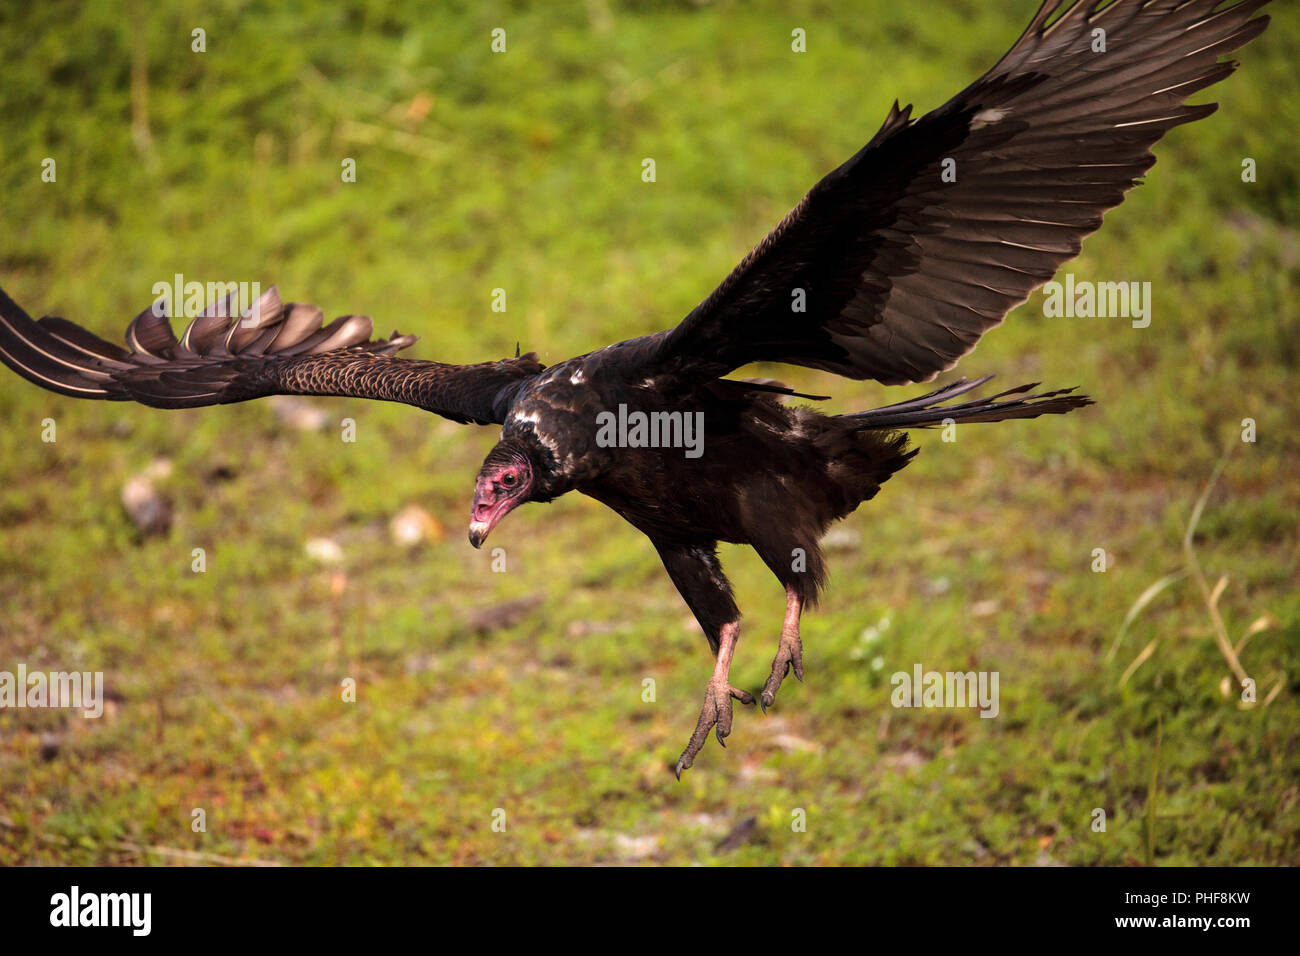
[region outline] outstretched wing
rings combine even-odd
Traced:
[[[193,320],[178,341],[167,318],[148,308],[127,326],[125,349],[104,341],[73,323],[59,317],[32,318],[0,290],[0,361],[33,383],[60,394],[90,399],[131,400],[158,408],[181,408],[232,403],[275,394],[350,396],[408,403],[461,423],[503,424],[517,388],[544,369],[533,355],[467,366],[398,358],[395,353],[417,341],[414,336],[393,334],[388,340],[370,341],[372,322],[367,316],[342,316],[323,326],[323,311],[314,305],[282,302],[274,286],[241,314],[233,314],[233,294]]]
[[[677,328],[640,341],[628,354],[647,368],[696,380],[720,375],[755,360],[802,365],[893,385],[931,380],[973,348],[980,337],[1080,250],[1083,241],[1156,160],[1149,149],[1170,128],[1212,114],[1216,104],[1186,106],[1187,97],[1229,76],[1237,64],[1218,60],[1263,32],[1269,18],[1251,16],[1268,0],[1246,0],[1216,12],[1221,0],[1117,0],[1099,11],[1100,0],[1080,0],[1049,24],[1062,0],[1046,0],[1022,37],[994,68],[945,105],[916,121],[896,104],[878,133],[860,152],[816,184],[797,206]],[[805,312],[791,308],[802,294]]]

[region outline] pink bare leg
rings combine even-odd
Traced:
[[[675,774],[680,780],[681,771],[690,768],[712,728],[720,745],[725,746],[724,738],[730,734],[732,721],[732,706],[731,701],[733,697],[745,704],[752,705],[755,701],[751,694],[733,687],[729,684],[729,668],[739,633],[739,622],[732,622],[723,626],[719,640],[719,647],[714,670],[706,690],[705,700],[695,729],[675,768]]]
[[[774,659],[771,673],[762,692],[760,700],[764,711],[773,704],[777,692],[783,680],[792,667],[796,678],[803,681],[802,647],[799,631],[799,624],[803,601],[792,588],[787,587],[787,608],[780,638],[778,651]]]

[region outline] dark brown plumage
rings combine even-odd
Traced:
[[[31,381],[60,394],[176,408],[229,403],[274,394],[347,395],[409,403],[456,421],[503,425],[502,438],[478,472],[469,537],[477,548],[506,513],[527,501],[547,501],[574,489],[603,502],[648,536],[717,655],[700,720],[675,769],[689,768],[712,729],[720,742],[731,730],[731,700],[755,701],[728,681],[741,616],[715,554],[718,541],[751,544],[787,590],[787,611],[771,672],[759,699],[768,707],[789,670],[803,677],[798,618],[825,582],[825,565],[817,542],[831,523],[851,513],[914,456],[900,430],[951,421],[986,422],[1063,413],[1090,403],[1084,396],[1023,386],[983,399],[955,401],[988,380],[954,382],[927,395],[871,411],[832,416],[781,402],[794,391],[772,381],[736,381],[722,377],[751,362],[785,362],[892,385],[929,381],[953,364],[1064,263],[1155,161],[1149,149],[1170,128],[1211,114],[1214,104],[1186,105],[1186,97],[1227,77],[1236,65],[1218,60],[1261,33],[1269,19],[1253,15],[1267,0],[1246,0],[1216,11],[1218,0],[1117,0],[1109,4],[1047,0],[1018,42],[994,68],[942,107],[916,120],[896,103],[875,138],[818,183],[722,283],[674,329],[622,342],[544,369],[531,355],[464,367],[398,358],[412,336],[370,341],[370,319],[347,315],[324,327],[317,307],[282,303],[274,288],[242,317],[214,306],[176,339],[167,320],[147,309],[129,325],[123,350],[58,317],[36,321],[0,292],[0,360]],[[626,427],[629,412],[652,424],[648,433]]]

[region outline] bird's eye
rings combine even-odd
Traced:
[[[501,482],[504,487],[511,488],[516,484],[516,476],[512,473],[506,473],[501,477]]]

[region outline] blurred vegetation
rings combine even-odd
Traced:
[[[832,581],[823,608],[803,622],[808,683],[788,682],[768,716],[739,707],[728,751],[711,743],[679,785],[669,770],[694,724],[710,661],[647,540],[578,495],[513,514],[492,537],[507,552],[506,574],[463,540],[474,472],[496,431],[458,427],[402,406],[324,399],[325,431],[289,429],[268,402],[176,413],[63,399],[0,374],[0,668],[104,670],[113,699],[102,721],[58,711],[0,711],[0,863],[171,863],[235,858],[297,863],[910,863],[1219,864],[1300,862],[1300,687],[1298,344],[1300,27],[1294,5],[1275,4],[1273,28],[1239,56],[1244,67],[1213,93],[1221,111],[1160,143],[1156,168],[1068,269],[1082,279],[1151,281],[1156,301],[1150,329],[1114,319],[1045,319],[1035,294],[958,371],[1081,387],[1100,404],[1064,418],[962,428],[955,444],[921,433],[921,456],[830,538]],[[933,109],[993,63],[1031,16],[1035,3],[658,3],[181,2],[6,5],[0,35],[0,283],[30,311],[66,315],[113,340],[169,277],[278,282],[284,295],[423,336],[415,356],[467,362],[535,348],[546,362],[671,324],[693,307],[814,181],[874,134],[894,97]],[[1259,441],[1239,446],[1206,504],[1195,546],[1234,641],[1265,612],[1279,622],[1244,647],[1243,667],[1282,688],[1268,706],[1240,706],[1200,594],[1185,581],[1152,600],[1108,659],[1126,612],[1148,585],[1182,566],[1181,534],[1224,446],[1250,417]],[[775,651],[784,595],[750,551],[728,547],[723,556],[748,617],[732,679],[757,688]],[[924,668],[1000,672],[1001,716],[891,708],[889,674]],[[157,457],[173,461],[171,533],[141,540],[120,507],[122,485]],[[852,411],[918,394],[804,371],[763,369]],[[447,532],[414,552],[392,545],[387,522],[411,503],[430,510]],[[303,546],[319,536],[340,544],[342,564],[322,566]],[[1158,649],[1120,686],[1128,664],[1156,636]],[[337,421],[356,419],[357,443],[340,443]],[[792,28],[807,30],[807,53],[791,53]],[[340,702],[343,678],[358,681],[357,703]],[[190,571],[193,548],[207,549],[207,573]],[[1257,160],[1258,182],[1242,183],[1242,158]],[[507,289],[508,312],[489,310],[495,287]],[[507,53],[490,52],[493,28],[506,29]],[[57,183],[41,182],[43,158],[57,160]],[[56,444],[39,440],[45,417],[58,424]],[[1094,547],[1109,553],[1108,571],[1092,572]],[[656,159],[657,182],[641,181],[644,157]],[[206,53],[191,52],[193,29],[206,30]],[[207,811],[207,832],[191,832],[196,807]]]

